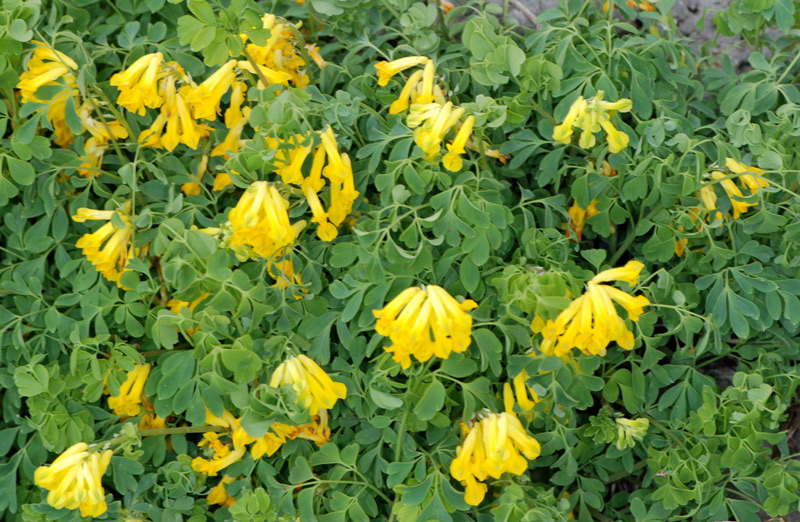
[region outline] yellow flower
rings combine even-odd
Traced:
[[[360,193],[354,189],[354,178],[351,163],[348,154],[344,153],[340,155],[344,171],[342,181],[338,182],[331,180],[331,205],[328,213],[328,217],[334,226],[338,227],[345,220],[352,210],[353,205]]]
[[[310,57],[314,60],[318,67],[323,68],[329,63],[323,59],[319,51],[319,50],[315,44],[306,44],[305,48],[309,54]]]
[[[625,132],[618,131],[610,121],[601,121],[600,125],[607,132],[607,141],[609,145],[609,151],[612,153],[617,153],[627,147],[629,142],[629,137]]]
[[[158,52],[142,56],[124,71],[114,74],[110,79],[110,85],[115,86],[119,89],[119,95],[117,99],[117,103],[132,112],[144,116],[146,112],[145,107],[154,108],[160,108],[164,100],[159,92],[158,82],[164,76],[163,65],[163,54]]]
[[[216,476],[221,470],[242,459],[246,452],[245,447],[237,450],[225,452],[215,453],[214,458],[209,460],[201,457],[196,457],[192,462],[192,469],[197,472],[212,476]]]
[[[726,158],[726,167],[734,173],[740,175],[738,179],[742,181],[748,188],[753,195],[761,188],[769,186],[769,181],[763,177],[764,171],[756,167],[748,166],[738,162],[732,158]]]
[[[108,405],[116,415],[125,416],[137,416],[141,411],[142,398],[143,390],[150,372],[150,364],[136,365],[134,369],[127,373],[127,379],[121,386],[118,394],[108,398]]]
[[[383,348],[405,369],[410,367],[412,354],[419,362],[425,362],[435,355],[444,359],[448,358],[451,352],[458,353],[464,352],[471,342],[472,317],[466,312],[478,306],[474,301],[469,300],[459,303],[442,288],[434,285],[428,285],[423,289],[419,287],[411,287],[402,292],[380,310],[372,310],[377,320],[376,330],[379,334],[390,338],[392,346]]]
[[[447,170],[454,172],[461,170],[462,166],[462,160],[460,155],[465,153],[465,146],[471,134],[474,125],[475,119],[471,114],[466,119],[459,130],[453,142],[447,145],[448,153],[443,156],[442,163]]]
[[[23,103],[32,102],[48,104],[47,117],[54,129],[55,141],[60,147],[66,147],[75,137],[66,122],[66,104],[71,96],[78,105],[78,98],[77,81],[72,72],[78,69],[77,64],[65,54],[47,47],[45,43],[38,41],[32,41],[38,46],[34,51],[32,56],[27,65],[27,70],[21,74],[17,85]],[[36,93],[41,87],[58,85],[63,83],[67,85],[63,89],[55,94],[49,99],[41,99],[36,97]]]
[[[297,427],[275,422],[270,426],[270,430],[263,436],[258,438],[251,447],[251,454],[254,460],[260,458],[264,455],[271,456],[288,440],[295,439],[299,430]]]
[[[198,163],[197,170],[197,182],[184,183],[182,186],[182,190],[187,197],[201,194],[201,183],[207,168],[209,157],[204,154]]]
[[[242,112],[242,115],[237,122],[230,127],[225,139],[214,147],[210,156],[224,156],[226,160],[230,158],[230,153],[236,153],[245,142],[241,138],[245,125],[249,122],[249,118],[251,111],[250,107],[245,107]]]
[[[415,71],[407,80],[397,100],[396,100],[390,105],[389,114],[398,114],[408,109],[412,92],[422,78],[423,74],[423,71]]]
[[[85,160],[77,170],[80,175],[88,178],[98,176],[102,173],[101,169],[102,159],[104,154],[108,147],[103,141],[91,136],[84,144],[84,150],[86,153]]]
[[[568,211],[571,221],[570,228],[575,231],[578,241],[581,241],[582,237],[582,232],[589,218],[600,213],[596,208],[597,200],[592,200],[585,210],[578,205],[576,200]]]
[[[139,423],[139,430],[163,429],[167,428],[166,420],[160,417],[153,413],[149,413],[142,416]]]
[[[214,183],[212,189],[214,191],[220,191],[224,190],[227,186],[235,186],[231,178],[229,173],[225,172],[221,172],[215,176]]]
[[[511,383],[506,382],[504,385],[504,403],[506,412],[513,413],[513,407],[515,403],[519,405],[523,412],[527,413],[532,411],[536,404],[540,399],[538,395],[529,387],[526,384],[528,377],[527,371],[523,370],[513,379]]]
[[[90,451],[86,443],[82,442],[74,445],[65,451],[48,466],[44,465],[36,469],[34,476],[36,485],[48,490],[47,503],[57,509],[80,509],[81,515],[87,517],[97,517],[103,514],[107,509],[104,490],[102,486],[102,478],[110,462],[113,450],[106,450],[102,452]]]
[[[270,382],[271,387],[280,387],[286,385],[291,385],[297,397],[298,403],[307,408],[312,416],[317,415],[320,409],[329,409],[333,407],[338,399],[345,399],[347,394],[346,385],[333,381],[312,359],[302,354],[286,360],[278,366],[272,376]]]
[[[180,314],[182,308],[187,308],[190,312],[194,312],[195,308],[205,299],[211,294],[203,291],[199,297],[191,302],[182,301],[174,298],[169,300],[166,305],[169,310],[176,315]],[[186,331],[188,335],[192,336],[197,329],[193,327]]]
[[[571,106],[563,123],[554,127],[553,139],[566,144],[570,144],[573,133],[573,127],[576,121],[586,108],[587,104],[583,96],[580,96]]]
[[[310,188],[306,192],[306,198],[313,215],[312,222],[318,224],[317,235],[324,241],[331,241],[337,237],[338,233],[338,229],[328,221],[328,216],[323,207],[316,193]]]
[[[497,479],[507,472],[519,476],[527,470],[529,460],[534,460],[540,455],[541,449],[538,441],[526,433],[525,429],[515,415],[505,412],[490,414],[479,421],[470,429],[465,427],[466,436],[462,445],[457,448],[455,458],[450,465],[450,473],[457,480],[461,481],[466,487],[465,500],[468,504],[477,506],[481,503],[487,490],[487,486],[479,481],[483,481],[490,477]]]
[[[418,93],[412,93],[412,99],[414,104],[425,104],[435,102],[434,86],[435,70],[435,65],[432,60],[428,60],[424,67],[421,85]]]
[[[616,153],[624,149],[629,144],[629,136],[625,133],[617,130],[610,120],[615,112],[629,112],[632,108],[632,102],[628,99],[621,99],[615,102],[604,101],[604,91],[598,91],[594,98],[586,100],[581,96],[573,103],[563,123],[554,127],[553,139],[565,144],[571,143],[574,126],[582,130],[579,142],[579,147],[586,149],[593,147],[596,143],[595,133],[605,130],[610,153]]]
[[[758,205],[758,202],[751,203],[741,200],[746,198],[744,195],[732,179],[726,178],[725,174],[719,171],[713,171],[711,174],[711,178],[715,180],[720,180],[720,184],[728,196],[730,201],[733,212],[733,218],[738,219],[742,214],[747,212],[749,207]]]
[[[186,102],[191,108],[195,118],[215,121],[220,111],[220,107],[221,99],[236,80],[236,75],[235,68],[237,64],[237,60],[231,60],[219,68],[210,76],[195,88],[190,90],[186,97]]]
[[[263,181],[255,181],[244,193],[235,208],[231,210],[229,216],[232,232],[230,243],[232,247],[243,245],[251,246],[255,253],[265,258],[271,258],[282,248],[295,242],[297,231],[289,221],[288,211],[289,203],[280,194],[275,187],[269,185]]]
[[[587,283],[587,291],[575,300],[559,314],[555,321],[548,320],[542,330],[543,340],[540,349],[545,355],[555,355],[567,359],[572,349],[577,348],[587,355],[604,355],[609,342],[616,342],[625,349],[632,350],[634,341],[632,332],[628,330],[624,320],[618,315],[614,303],[618,304],[627,310],[629,320],[636,321],[643,312],[643,308],[649,304],[649,300],[641,295],[634,297],[614,287],[602,283],[617,281],[623,281],[635,286],[643,265],[637,261],[630,261],[623,267],[607,270],[600,273]]]
[[[234,82],[229,108],[225,111],[225,123],[226,127],[231,128],[238,123],[244,116],[241,106],[244,102],[247,89],[247,85],[243,82]]]
[[[166,130],[161,139],[161,144],[166,150],[171,151],[181,142],[190,148],[196,149],[199,143],[200,138],[208,134],[208,128],[197,124],[185,100],[185,95],[190,91],[190,87],[186,86],[180,90],[177,89],[175,77],[171,75],[165,80],[163,90],[164,102],[160,112],[166,120]]]
[[[376,64],[375,68],[377,72],[380,86],[385,86],[393,76],[411,67],[428,63],[429,59],[423,56],[412,56],[399,59],[389,62],[383,61]]]
[[[108,222],[95,232],[86,234],[77,241],[76,245],[103,276],[107,279],[118,283],[120,275],[125,272],[128,261],[134,257],[135,253],[133,246],[129,244],[132,233],[132,225],[127,214],[130,207],[129,202],[121,211],[102,211],[85,208],[80,208],[72,219],[77,222],[83,222],[87,220],[104,220]],[[124,225],[124,228],[118,228],[110,221],[115,212]]]
[[[236,499],[228,495],[224,485],[234,482],[236,479],[224,474],[222,479],[209,493],[207,497],[207,503],[210,505],[220,505],[224,507],[229,507],[235,503]]]
[[[266,14],[263,18],[263,28],[270,29],[271,35],[264,46],[259,46],[249,43],[246,48],[253,59],[271,83],[287,84],[290,80],[297,88],[302,88],[309,84],[309,80],[303,68],[306,64],[297,49],[295,35],[292,24],[285,20],[278,20],[273,14]],[[248,61],[239,62],[239,67],[255,72]],[[259,89],[264,87],[259,80]]]

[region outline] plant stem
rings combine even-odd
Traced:
[[[637,236],[636,229],[637,223],[619,248],[608,261],[609,265],[613,266],[630,246]],[[643,219],[649,219],[662,209],[662,205],[658,204]]]
[[[219,426],[189,426],[185,427],[179,427],[158,429],[140,430],[138,431],[139,435],[144,437],[177,434],[198,433],[215,432],[219,433],[228,431],[227,429]]]
[[[259,65],[255,61],[252,56],[246,48],[242,48],[242,53],[254,69],[257,75],[263,84],[266,89],[271,83],[265,76],[261,70]]]

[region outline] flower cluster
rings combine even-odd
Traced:
[[[540,455],[541,447],[537,440],[529,435],[515,415],[507,412],[488,414],[470,428],[461,424],[466,436],[461,446],[457,447],[456,456],[450,467],[450,473],[457,480],[461,481],[466,488],[465,500],[468,504],[476,506],[481,503],[488,489],[483,482],[489,477],[497,479],[507,472],[517,475],[524,473],[528,466],[527,460],[534,460]]]
[[[93,265],[105,278],[118,284],[121,274],[127,271],[126,267],[129,261],[135,257],[137,251],[131,243],[132,233],[132,224],[129,217],[130,209],[130,203],[126,203],[121,210],[114,211],[110,210],[104,211],[80,207],[72,219],[77,222],[82,223],[88,220],[99,220],[107,222],[95,232],[85,234],[77,241],[76,245]],[[123,226],[119,227],[113,222],[112,218],[116,218]]]
[[[79,509],[82,516],[91,517],[97,517],[103,514],[107,509],[104,490],[102,486],[102,478],[110,462],[113,450],[97,451],[92,451],[86,443],[81,442],[74,445],[66,450],[49,465],[41,466],[34,472],[34,481],[38,486],[48,490],[47,503],[57,509]]]
[[[635,297],[603,282],[622,281],[634,286],[644,265],[637,261],[630,261],[624,267],[611,269],[601,272],[588,282],[586,292],[571,302],[569,306],[560,313],[555,321],[548,320],[542,330],[543,340],[539,348],[545,355],[556,355],[567,360],[572,349],[577,348],[585,354],[598,355],[605,355],[607,346],[614,341],[625,349],[632,350],[634,342],[633,334],[618,314],[614,304],[615,302],[627,310],[629,320],[636,321],[650,301],[644,296],[640,295]]]
[[[757,194],[761,188],[769,186],[769,181],[763,177],[764,171],[755,167],[745,165],[731,158],[727,158],[725,166],[741,183],[751,194],[745,195],[729,174],[716,170],[712,171],[710,178],[721,186],[729,199],[733,214],[733,218],[737,219],[751,207],[757,206],[759,202],[751,202],[745,201],[748,197]],[[705,183],[699,190],[699,196],[707,212],[712,212],[717,210],[717,197],[712,184]],[[722,220],[722,214],[717,211],[714,220]]]
[[[399,114],[408,110],[407,125],[413,129],[415,141],[430,162],[434,162],[440,154],[442,143],[451,129],[457,129],[455,137],[446,147],[448,151],[442,159],[442,166],[451,171],[459,171],[462,167],[462,159],[476,119],[471,115],[460,121],[466,110],[461,107],[455,107],[452,102],[446,100],[442,89],[435,81],[435,65],[433,60],[423,56],[411,56],[388,62],[383,61],[375,65],[380,85],[385,86],[393,76],[409,68],[422,65],[425,69],[415,71],[407,80],[397,100],[392,103],[389,110],[390,114]]]
[[[321,409],[329,409],[333,407],[338,399],[345,399],[347,392],[345,385],[334,381],[311,359],[305,355],[301,354],[287,359],[277,367],[270,380],[270,387],[280,387],[286,385],[291,386],[297,398],[297,403],[308,409],[311,415],[317,415]]]
[[[586,149],[593,148],[597,141],[595,134],[602,130],[606,132],[606,139],[611,153],[617,153],[624,149],[629,144],[629,136],[625,133],[618,130],[611,121],[614,112],[629,112],[632,108],[632,103],[630,99],[621,99],[615,102],[603,101],[604,91],[598,91],[594,97],[588,100],[581,96],[572,104],[563,122],[554,127],[553,139],[569,145],[572,141],[574,127],[582,129],[579,141],[579,147]]]
[[[410,367],[412,354],[419,362],[425,362],[435,355],[443,359],[449,358],[450,353],[460,353],[465,351],[471,342],[472,317],[466,312],[478,306],[473,300],[465,300],[462,304],[457,301],[441,287],[428,284],[425,288],[413,287],[406,289],[393,299],[382,310],[374,310],[373,314],[377,319],[376,330],[379,334],[390,338],[392,345],[384,348],[405,369]]]
[[[73,141],[74,136],[67,123],[65,114],[67,101],[72,97],[74,102],[79,96],[77,88],[77,81],[73,73],[78,69],[77,63],[65,54],[50,48],[44,42],[32,41],[37,45],[30,60],[26,71],[21,74],[17,85],[23,103],[32,102],[48,105],[46,116],[54,128],[55,142],[63,148]],[[52,87],[49,97],[43,98],[37,97],[37,91],[44,86]]]

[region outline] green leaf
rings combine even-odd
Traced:
[[[290,468],[289,481],[293,484],[298,484],[313,479],[314,475],[307,459],[301,456],[297,456],[292,462]]]
[[[6,160],[13,180],[20,185],[25,186],[33,184],[36,176],[35,171],[32,165],[28,163],[6,155]]]
[[[386,409],[395,409],[400,408],[403,404],[402,400],[389,394],[379,391],[374,388],[370,388],[369,393],[372,400],[378,407]]]
[[[444,405],[446,397],[446,392],[444,387],[441,382],[434,378],[428,386],[421,399],[414,408],[414,412],[420,420],[426,421],[432,419],[441,409]]]

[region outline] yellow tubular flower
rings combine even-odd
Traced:
[[[629,142],[629,137],[625,132],[618,131],[610,121],[602,121],[600,124],[607,134],[607,141],[609,145],[609,152],[613,153],[617,153],[627,147]]]
[[[317,233],[318,237],[324,241],[331,241],[337,237],[338,231],[336,227],[328,221],[328,216],[324,209],[320,200],[316,193],[310,188],[306,192],[306,198],[313,215],[311,221],[318,224]]]
[[[732,179],[725,179],[726,175],[724,173],[717,171],[713,171],[711,174],[711,178],[715,180],[721,180],[720,184],[727,194],[729,198],[733,212],[733,218],[738,219],[742,214],[747,212],[749,207],[758,205],[758,202],[750,203],[741,200],[746,198],[739,188]]]
[[[301,185],[303,180],[302,167],[306,159],[311,152],[312,147],[298,144],[303,138],[297,135],[292,141],[295,146],[291,149],[282,151],[285,156],[289,155],[287,161],[281,163],[276,172],[285,184],[290,184]]]
[[[415,96],[413,96],[413,103],[418,104],[425,104],[434,102],[434,89],[435,67],[433,60],[428,60],[424,68],[422,80],[419,93]]]
[[[267,87],[263,82],[262,77],[268,81],[270,85],[278,84],[287,86],[292,79],[292,75],[286,72],[281,71],[259,64],[258,66],[259,76],[259,80],[256,88],[263,89]],[[249,61],[238,61],[238,67],[254,74],[258,74],[256,70]]]
[[[351,163],[348,155],[343,153],[340,157],[344,169],[342,183],[337,183],[331,180],[331,207],[328,212],[328,217],[334,226],[338,227],[347,217],[352,210],[353,205],[360,193],[354,189],[354,181]]]
[[[753,195],[761,188],[769,186],[769,182],[763,177],[764,171],[756,167],[748,166],[738,162],[732,158],[726,158],[726,168],[737,174],[741,174],[738,179],[742,181],[748,188]]]
[[[207,503],[210,505],[220,505],[224,507],[229,507],[235,503],[236,499],[228,495],[224,485],[234,482],[236,479],[224,474],[222,479],[209,493],[207,497]]]
[[[78,174],[85,177],[94,177],[99,176],[102,172],[101,167],[103,155],[109,146],[102,140],[91,136],[84,144],[84,149],[86,153],[85,160],[77,170]]]
[[[197,172],[197,182],[184,183],[182,186],[182,190],[186,196],[198,195],[202,193],[201,184],[202,180],[207,169],[209,155],[203,155],[198,163]]]
[[[234,69],[237,63],[236,60],[231,60],[218,69],[197,87],[193,89],[187,94],[186,100],[196,119],[216,120],[217,116],[220,112],[220,106],[221,100],[224,95],[236,80],[236,73]]]
[[[571,221],[570,228],[575,231],[578,241],[581,241],[582,237],[582,232],[589,218],[600,213],[596,208],[597,200],[592,200],[587,208],[583,209],[578,205],[576,200],[573,205],[568,211]]]
[[[489,477],[499,478],[506,472],[519,475],[525,472],[528,466],[527,461],[537,459],[541,450],[538,441],[527,434],[517,417],[510,412],[490,414],[475,424],[472,429],[465,428],[467,432],[463,445],[457,448],[456,457],[452,462],[450,468],[451,475],[465,486],[465,501],[471,505],[480,505],[488,488],[482,482]]]
[[[392,103],[389,110],[389,114],[398,114],[405,111],[409,108],[409,103],[412,92],[422,78],[423,76],[423,71],[415,71],[409,78],[403,88],[397,100]]]
[[[321,190],[325,183],[322,177],[322,173],[326,157],[326,152],[324,146],[318,146],[314,154],[311,170],[309,176],[303,179],[301,184],[301,188],[304,194],[309,190],[313,191],[315,194]]]
[[[380,86],[385,86],[393,76],[413,66],[427,64],[429,60],[427,57],[421,56],[412,56],[395,60],[391,62],[381,61],[374,66],[377,71]]]
[[[635,446],[637,440],[642,441],[647,432],[650,421],[646,418],[629,419],[621,418],[616,419],[618,431],[618,438],[616,444],[617,448],[621,450]]]
[[[41,466],[35,470],[34,478],[36,485],[48,490],[47,503],[57,509],[79,509],[83,517],[96,517],[102,515],[107,509],[104,490],[102,486],[102,478],[110,462],[113,450],[106,450],[102,452],[90,451],[87,444],[82,442],[72,446],[64,452],[49,466]]]
[[[459,130],[453,142],[447,145],[448,153],[443,157],[442,162],[443,166],[448,170],[456,172],[462,169],[462,161],[461,154],[465,154],[465,146],[471,134],[474,124],[475,118],[470,115],[466,119]]]
[[[223,173],[218,173],[215,177],[212,189],[214,191],[220,191],[224,190],[227,186],[235,186],[231,178],[229,173],[225,172],[221,172]]]
[[[464,352],[471,342],[472,317],[466,312],[478,306],[474,301],[469,300],[459,303],[442,288],[434,285],[429,285],[423,289],[418,287],[411,287],[402,292],[382,309],[372,311],[377,320],[376,331],[392,341],[392,346],[383,348],[388,352],[393,354],[393,359],[405,369],[410,367],[412,354],[419,362],[425,362],[435,355],[446,360],[451,352],[458,353]]]
[[[166,420],[160,417],[153,413],[149,413],[142,416],[139,423],[139,430],[163,429],[167,428]]]
[[[270,386],[275,387],[291,385],[297,397],[297,402],[307,408],[312,416],[317,415],[320,409],[329,409],[333,407],[338,399],[345,399],[347,394],[346,386],[342,383],[335,382],[311,359],[302,354],[285,360],[275,371],[270,379]]]
[[[47,47],[45,43],[38,41],[32,41],[38,45],[27,65],[27,70],[21,74],[17,85],[23,102],[33,102],[47,104],[47,118],[53,126],[56,144],[65,148],[75,137],[66,122],[65,112],[67,100],[71,97],[79,105],[77,82],[72,72],[78,69],[77,64],[65,54]],[[48,100],[40,99],[35,96],[40,87],[66,84],[64,89],[55,94]]]
[[[142,56],[124,71],[113,75],[110,79],[110,85],[115,86],[120,90],[117,103],[132,112],[144,116],[146,111],[145,107],[158,108],[163,104],[163,97],[159,94],[158,81],[163,75],[163,54],[158,52]]]
[[[329,125],[320,135],[321,140],[327,156],[329,164],[322,172],[331,182],[342,183],[344,180],[345,169],[332,128]]]
[[[245,142],[241,138],[245,125],[249,122],[249,118],[251,111],[250,107],[245,107],[239,120],[233,125],[229,129],[224,140],[218,144],[212,149],[211,156],[223,156],[226,160],[230,158],[230,153],[236,153]]]
[[[643,265],[637,261],[630,261],[623,267],[607,270],[600,273],[587,283],[587,291],[575,300],[553,321],[547,321],[542,329],[543,341],[539,347],[543,354],[560,356],[566,360],[573,348],[577,348],[587,355],[604,355],[609,342],[615,342],[625,349],[632,350],[634,342],[633,334],[619,315],[614,305],[615,302],[627,311],[629,320],[637,321],[650,300],[643,296],[632,296],[620,290],[602,283],[617,281],[623,281],[635,286]]]
[[[108,405],[116,415],[125,416],[137,416],[141,411],[142,396],[143,390],[150,372],[150,364],[136,365],[135,369],[127,373],[127,379],[120,387],[119,394],[108,398]]]
[[[579,116],[581,116],[587,105],[587,104],[583,96],[580,96],[571,106],[563,123],[554,127],[553,139],[566,144],[570,144],[573,133],[573,127]]]
[[[210,460],[200,457],[193,459],[192,464],[192,469],[197,472],[212,476],[216,476],[221,470],[238,461],[246,454],[246,448],[241,448],[236,450],[227,452],[221,452],[215,453],[214,457]]]
[[[247,90],[247,85],[243,82],[234,82],[229,108],[225,111],[225,123],[226,127],[231,128],[235,125],[242,119],[243,115],[241,107],[245,100],[245,94]]]
[[[208,134],[208,128],[197,124],[185,100],[185,96],[190,90],[190,86],[185,86],[181,90],[177,90],[175,77],[171,74],[164,82],[161,92],[164,97],[164,103],[161,109],[163,115],[166,120],[166,130],[161,139],[161,145],[167,150],[172,151],[180,142],[191,148],[196,149],[199,144],[200,138]]]
[[[103,276],[110,281],[118,282],[121,274],[126,271],[126,266],[129,260],[133,258],[135,254],[133,246],[129,244],[132,232],[132,225],[127,213],[130,206],[128,202],[122,210],[118,211],[101,211],[85,208],[78,209],[77,214],[71,218],[77,222],[83,222],[87,220],[104,220],[108,222],[95,232],[86,234],[77,241],[76,245]],[[118,228],[110,221],[112,216],[116,212],[124,224],[124,228]]]
[[[534,408],[536,403],[540,400],[539,396],[529,387],[526,384],[528,377],[528,373],[524,370],[513,379],[513,386],[516,397],[516,402],[524,412],[530,412]]]
[[[316,45],[312,44],[306,44],[306,49],[310,57],[314,60],[318,67],[323,68],[329,63],[323,59]]]
[[[229,244],[233,247],[246,245],[252,247],[255,253],[264,258],[272,258],[280,249],[294,243],[298,231],[290,224],[288,213],[289,203],[280,194],[275,187],[269,186],[265,181],[255,181],[244,193],[234,209],[230,211],[229,217],[232,233]]]

